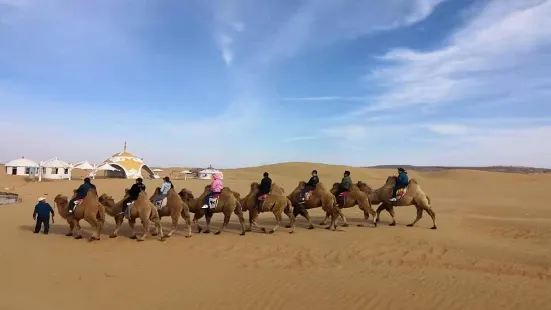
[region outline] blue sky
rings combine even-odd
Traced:
[[[546,142],[551,132],[551,1],[511,0],[347,0],[337,1],[311,0],[157,1],[135,0],[0,0],[0,128],[4,147],[0,151],[0,161],[23,156],[41,161],[56,155],[64,160],[100,162],[121,149],[125,140],[129,149],[152,165],[239,167],[287,161],[310,161],[361,166],[402,163],[424,165],[509,165],[550,166],[551,148]]]

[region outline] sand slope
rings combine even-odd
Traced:
[[[0,189],[11,188],[23,198],[23,204],[0,207],[0,263],[4,271],[0,287],[0,309],[101,309],[124,307],[130,309],[365,309],[551,309],[551,208],[544,200],[551,187],[551,175],[520,175],[467,171],[452,171],[423,173],[409,172],[431,197],[437,216],[438,231],[430,230],[431,222],[427,214],[414,229],[406,227],[415,217],[415,208],[409,207],[396,209],[398,227],[386,226],[391,217],[384,213],[379,228],[347,227],[333,233],[320,228],[306,230],[306,220],[299,218],[296,234],[290,236],[285,228],[270,236],[255,232],[239,237],[237,218],[232,218],[228,231],[220,236],[196,234],[190,240],[183,237],[185,226],[182,220],[176,235],[163,244],[151,236],[141,244],[129,239],[129,228],[126,222],[118,240],[106,237],[115,225],[109,217],[101,241],[92,244],[63,236],[69,228],[59,217],[48,236],[31,234],[34,225],[31,215],[37,197],[47,193],[51,204],[56,193],[69,195],[81,180],[34,183],[26,183],[22,178],[6,176],[4,170],[0,176]],[[259,180],[263,171],[270,171],[273,180],[290,192],[300,179],[306,179],[313,168],[318,169],[322,183],[330,184],[339,180],[345,167],[296,163],[225,171],[225,185],[245,195],[251,182]],[[392,170],[350,168],[353,181],[363,180],[374,186],[380,187]],[[99,191],[120,198],[133,181],[97,179],[95,183]],[[186,187],[198,194],[207,181],[175,180],[177,190]],[[363,220],[357,208],[344,210],[351,225]],[[260,222],[265,225],[273,225],[273,215],[263,214]],[[320,222],[324,216],[319,209],[312,211],[315,223]],[[147,180],[148,192],[162,182]],[[215,228],[220,225],[221,215],[215,215]],[[90,234],[89,225],[84,223],[85,233]]]

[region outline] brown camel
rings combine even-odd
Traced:
[[[337,216],[343,217],[341,211],[337,207],[336,200],[333,194],[325,188],[325,187],[322,183],[318,183],[307,200],[301,203],[300,194],[306,183],[301,181],[295,190],[287,196],[293,206],[293,214],[295,218],[300,214],[307,219],[309,225],[308,229],[315,229],[311,221],[307,210],[309,209],[321,207],[331,218],[331,225],[325,228],[336,230],[336,226]],[[327,221],[323,221],[320,225],[325,225]]]
[[[192,192],[186,189],[182,189],[179,193],[179,195],[182,199],[189,207],[190,212],[194,213],[193,222],[197,224],[198,229],[198,233],[210,233],[210,222],[214,213],[224,213],[224,220],[222,226],[215,234],[218,235],[225,229],[229,222],[232,213],[236,214],[242,227],[242,231],[241,235],[245,235],[245,227],[242,207],[240,201],[236,198],[231,190],[226,186],[218,196],[216,207],[214,210],[203,209],[204,199],[210,191],[210,185],[206,185],[203,193],[198,198],[194,198]],[[207,226],[205,232],[197,221],[205,216]]]
[[[290,234],[294,232],[295,221],[293,213],[293,207],[290,200],[284,195],[283,189],[273,182],[270,192],[260,204],[261,212],[271,211],[274,215],[276,220],[276,226],[268,232],[274,233],[280,225],[282,218],[282,214],[284,213],[289,217],[290,223],[287,228],[291,228]],[[266,234],[266,228],[258,226],[258,219],[259,211],[256,206],[256,195],[259,189],[259,183],[253,182],[250,187],[251,189],[249,194],[240,201],[244,211],[249,211],[249,226],[246,231],[250,232],[252,224]]]
[[[167,238],[171,236],[177,229],[180,216],[182,216],[186,222],[188,227],[188,233],[186,238],[190,238],[192,236],[191,229],[191,219],[189,210],[189,206],[183,201],[172,187],[168,192],[166,203],[160,210],[157,206],[160,220],[164,216],[170,216],[172,220],[172,225],[171,230],[166,236]],[[157,187],[154,194],[149,198],[152,202],[154,197],[160,194],[160,187]]]
[[[341,194],[340,197],[336,197],[338,209],[350,208],[358,205],[363,212],[365,221],[368,223],[369,215],[373,215],[373,225],[377,228],[376,216],[376,212],[372,208],[370,201],[367,194],[361,191],[358,186],[353,184],[350,187],[349,191]],[[340,186],[340,183],[334,183],[331,192],[334,196],[336,194]],[[346,219],[342,216],[345,223],[344,226],[348,226]],[[364,227],[364,224],[359,224],[358,227]],[[327,219],[329,215],[326,215],[326,221]]]
[[[386,181],[384,186],[374,190],[368,185],[360,181],[357,185],[363,192],[367,193],[369,199],[372,204],[381,204],[376,211],[376,222],[379,222],[379,218],[380,214],[383,210],[387,210],[390,214],[392,218],[392,223],[388,224],[391,226],[396,226],[394,207],[397,206],[407,206],[414,205],[417,210],[417,216],[414,222],[406,226],[413,227],[422,217],[423,211],[427,212],[432,219],[433,223],[432,229],[437,229],[435,221],[435,213],[432,209],[429,196],[423,191],[415,179],[410,179],[404,195],[397,202],[391,202],[392,192],[396,182],[396,176],[389,176]]]
[[[90,189],[84,199],[77,201],[77,205],[73,208],[73,214],[69,214],[69,204],[68,197],[63,195],[59,194],[54,198],[54,202],[57,207],[59,215],[69,223],[70,231],[65,236],[72,236],[76,239],[82,239],[81,228],[79,222],[83,219],[89,223],[95,230],[95,231],[89,239],[89,241],[100,240],[100,236],[105,222],[105,207],[99,202],[97,192],[95,189]],[[77,194],[75,189],[73,197]]]
[[[156,233],[152,233],[152,236],[160,235],[163,242],[166,238],[163,233],[159,216],[157,210],[153,204],[147,199],[147,195],[145,191],[141,191],[137,199],[129,206],[127,211],[129,215],[128,221],[132,231],[131,239],[135,239],[138,241],[144,241],[148,231],[150,221],[154,222],[156,229]],[[112,238],[117,237],[121,225],[123,221],[123,216],[120,214],[122,210],[122,204],[124,199],[128,194],[128,188],[125,191],[125,197],[120,201],[117,204],[112,197],[104,194],[100,197],[100,201],[106,206],[107,213],[114,217],[116,222],[116,230],[109,236]],[[135,224],[138,217],[140,219],[143,227],[143,234],[137,238],[135,230]]]

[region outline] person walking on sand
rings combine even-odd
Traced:
[[[40,197],[34,209],[33,218],[36,222],[34,233],[39,233],[43,223],[44,229],[43,233],[47,235],[49,233],[49,229],[50,213],[52,217],[52,224],[54,221],[54,211],[52,207],[46,202],[44,197]]]

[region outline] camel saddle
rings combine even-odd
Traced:
[[[304,200],[307,201],[309,200],[313,193],[313,190],[309,190],[311,191],[306,192],[304,196]]]
[[[344,205],[346,200],[346,198],[349,194],[349,192],[343,192],[339,194],[337,198],[337,203],[341,205]]]
[[[405,188],[401,188],[397,190],[396,195],[396,201],[399,201],[407,192],[407,187],[403,187]]]
[[[216,209],[218,202],[220,194],[215,194],[211,196],[210,195],[208,202],[209,209]]]
[[[72,210],[74,212],[77,208],[82,202],[85,199],[79,199],[74,201],[74,206]]]
[[[265,194],[258,197],[256,203],[256,208],[259,213],[263,212],[263,206],[264,202],[266,199],[268,195],[269,194]]]
[[[160,210],[167,205],[168,197],[166,197],[161,200],[156,202],[155,205],[156,206],[158,210]],[[129,205],[129,208],[133,203],[135,202],[131,202]]]

